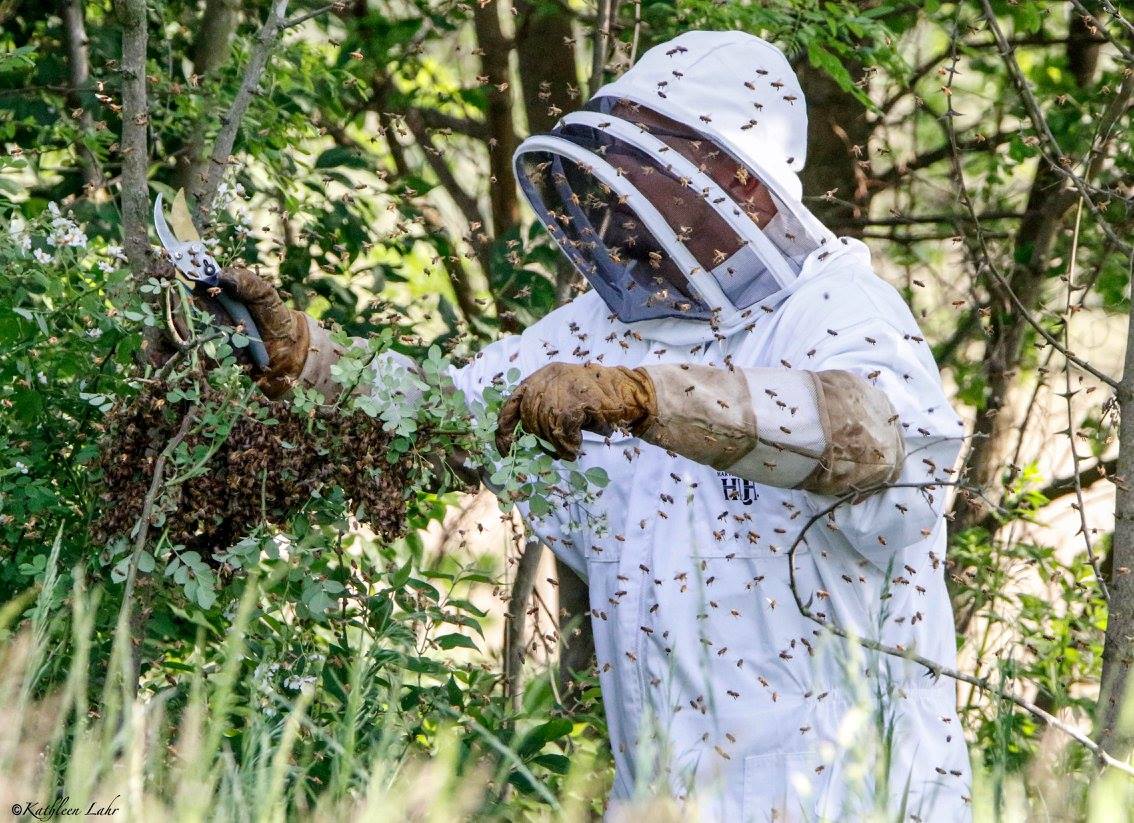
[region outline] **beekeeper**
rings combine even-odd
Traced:
[[[874,274],[864,243],[834,236],[802,205],[799,173],[806,159],[807,118],[804,94],[785,56],[768,42],[740,32],[689,32],[648,51],[636,65],[547,133],[529,137],[514,154],[515,176],[532,210],[592,288],[519,335],[496,341],[452,377],[475,408],[483,390],[513,368],[523,376],[500,412],[498,447],[506,452],[517,424],[548,442],[559,458],[606,470],[610,483],[588,506],[570,500],[529,526],[589,584],[597,663],[616,768],[611,808],[657,792],[674,795],[711,820],[857,819],[872,809],[930,822],[969,819],[970,770],[952,683],[903,658],[871,651],[825,626],[952,665],[955,657],[953,621],[944,581],[945,503],[964,428],[944,395],[930,350],[902,298]],[[261,383],[276,395],[298,380],[332,394],[330,367],[339,351],[315,321],[286,309],[273,289],[247,272],[228,273],[226,286],[251,305],[274,364]],[[801,615],[795,594],[813,615]]]

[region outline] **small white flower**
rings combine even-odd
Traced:
[[[38,381],[42,384],[46,384],[48,381],[46,376],[44,372],[41,371],[37,373],[37,377]]]
[[[22,474],[28,474],[28,468],[25,464],[20,461],[16,461],[15,468]]]
[[[48,210],[53,217],[60,217],[60,210],[57,204],[53,201],[48,203]]]
[[[92,340],[96,340],[100,339],[103,334],[103,329],[97,328],[86,329],[85,336]]]
[[[126,258],[123,246],[113,243],[107,245],[105,251],[107,256],[111,258],[122,262],[126,262]]]
[[[97,266],[100,271],[106,274],[109,274],[115,271],[116,267],[111,263],[105,260],[103,260],[98,262]]]
[[[284,680],[283,685],[286,689],[293,691],[300,691],[313,686],[317,679],[315,675],[291,675]]]
[[[49,264],[54,260],[53,255],[50,254],[41,249],[35,249],[33,253],[34,258],[40,263],[45,265]]]

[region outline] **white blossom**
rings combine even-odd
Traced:
[[[49,264],[54,260],[53,255],[41,249],[35,249],[33,253],[34,258],[40,263],[45,265]]]
[[[32,239],[27,227],[27,223],[19,215],[13,217],[9,223],[8,230],[10,236],[22,253],[27,253],[31,251]]]
[[[309,687],[313,686],[317,679],[315,675],[291,675],[284,680],[283,684],[284,688],[294,691],[300,691]]]

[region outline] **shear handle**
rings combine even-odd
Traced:
[[[258,328],[254,321],[248,308],[242,303],[221,290],[217,296],[220,303],[235,322],[243,326],[245,335],[249,338],[249,352],[256,366],[263,371],[269,367],[269,357]]]

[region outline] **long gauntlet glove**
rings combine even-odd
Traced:
[[[886,396],[861,378],[846,371],[813,371],[761,368],[728,370],[689,364],[671,364],[634,368],[552,363],[532,374],[519,385],[501,409],[497,445],[506,454],[518,423],[551,444],[557,457],[571,459],[577,457],[583,429],[606,435],[617,428],[690,459],[756,482],[832,495],[875,488],[895,481],[905,456],[901,426]]]

